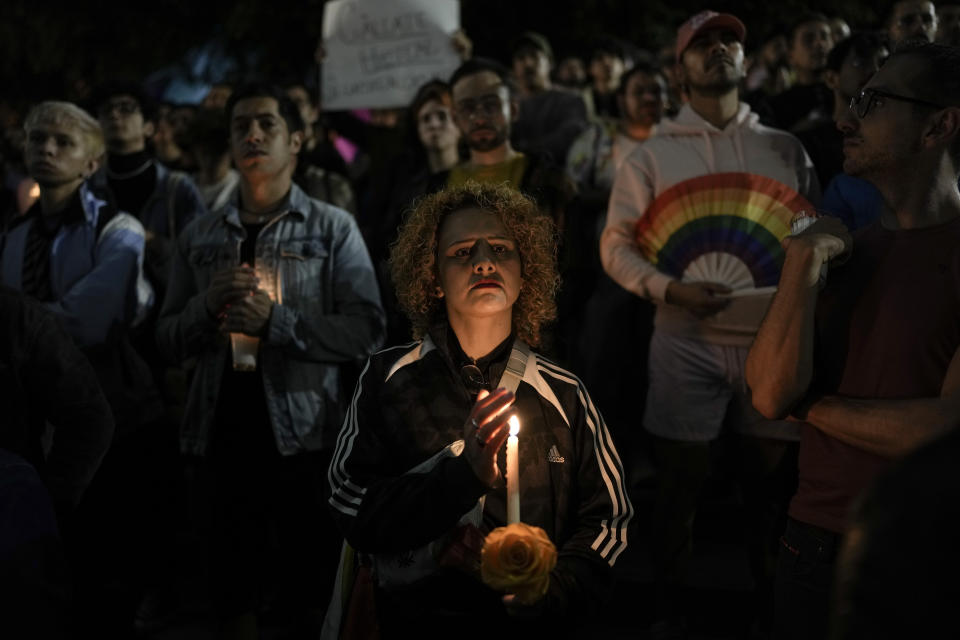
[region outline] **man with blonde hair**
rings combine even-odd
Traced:
[[[52,123],[57,124],[72,123],[76,128],[76,132],[85,142],[87,151],[91,159],[99,165],[100,159],[105,151],[105,140],[99,124],[88,112],[73,103],[56,101],[47,101],[37,105],[29,112],[24,124],[24,128],[27,133],[45,123]]]
[[[0,280],[45,303],[59,316],[80,347],[93,347],[107,342],[116,325],[133,324],[153,305],[153,292],[142,277],[144,231],[142,225],[129,215],[120,213],[90,189],[86,182],[99,166],[105,149],[103,134],[96,120],[82,109],[72,103],[51,101],[38,104],[25,119],[25,158],[28,171],[40,187],[40,199],[24,216],[23,221],[8,232],[3,240]]]
[[[25,119],[25,165],[40,188],[40,198],[0,240],[0,284],[19,290],[51,311],[91,362],[112,411],[116,427],[110,448],[65,534],[76,584],[78,623],[107,636],[120,636],[129,624],[142,562],[139,548],[150,548],[142,533],[152,527],[148,519],[157,474],[149,465],[151,448],[145,438],[152,434],[162,408],[148,367],[131,346],[129,330],[147,314],[155,297],[143,274],[144,228],[138,220],[120,211],[88,184],[104,153],[104,137],[96,120],[71,102],[45,102],[37,105]]]

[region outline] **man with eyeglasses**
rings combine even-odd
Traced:
[[[176,236],[190,221],[206,212],[201,196],[191,178],[185,173],[168,169],[148,151],[146,141],[154,135],[157,113],[154,102],[137,84],[120,82],[99,87],[93,100],[98,118],[103,129],[107,150],[106,162],[98,181],[108,186],[121,210],[129,212],[142,222],[147,232],[147,272],[161,299],[167,285],[170,258]]]
[[[960,191],[960,85],[955,78],[960,59],[957,48],[925,43],[896,51],[857,95],[837,124],[844,135],[844,171],[872,182],[882,194],[884,206],[879,220],[850,237],[835,218],[825,218],[784,242],[786,256],[778,291],[747,359],[747,377],[755,406],[767,417],[801,421],[799,487],[791,503],[777,571],[776,618],[777,638],[826,638],[836,555],[842,545],[858,545],[857,539],[844,540],[851,506],[866,487],[896,460],[960,422]],[[827,268],[825,288],[817,286]]]
[[[177,235],[195,218],[207,212],[202,197],[193,180],[188,174],[170,169],[156,159],[147,147],[146,140],[154,135],[158,112],[155,102],[135,83],[116,82],[98,87],[93,99],[106,144],[106,161],[91,180],[101,189],[110,194],[118,208],[136,217],[143,224],[146,234],[144,267],[146,275],[155,291],[158,303],[135,337],[135,346],[151,367],[155,379],[161,384],[171,426],[167,431],[173,434],[175,418],[181,411],[185,390],[184,373],[170,366],[157,349],[154,338],[156,315],[168,285],[171,257]]]
[[[922,39],[933,43],[937,32],[938,21],[934,3],[928,0],[900,0],[892,5],[887,16],[886,29],[892,48],[905,41],[915,39]]]
[[[474,57],[455,69],[450,79],[453,102],[453,118],[469,151],[469,158],[447,171],[435,175],[429,190],[462,185],[468,181],[493,184],[505,183],[531,197],[543,213],[550,216],[564,235],[566,213],[575,192],[575,187],[564,171],[549,154],[534,150],[518,151],[511,142],[512,127],[519,114],[516,88],[506,67],[492,59]],[[557,357],[565,351],[575,329],[563,323],[575,314],[564,312],[570,302],[569,287],[559,293],[560,319],[556,341]],[[561,240],[560,269],[565,277],[579,267],[578,260],[565,250],[574,243]]]
[[[572,186],[561,169],[547,156],[533,152],[524,153],[515,149],[511,142],[512,125],[518,117],[519,109],[515,87],[506,68],[494,60],[476,57],[462,64],[451,76],[454,121],[469,149],[470,157],[439,177],[448,186],[457,186],[471,180],[483,183],[506,183],[534,198],[540,209],[562,225],[564,211],[572,192]]]
[[[144,435],[154,440],[150,447],[155,452],[154,457],[171,474],[169,479],[157,485],[171,487],[179,464],[175,437],[177,416],[181,413],[186,392],[185,371],[171,366],[157,348],[154,337],[157,313],[168,285],[171,258],[176,237],[193,219],[206,212],[202,197],[188,174],[170,169],[156,159],[145,142],[154,135],[158,115],[155,102],[135,83],[117,82],[100,86],[92,99],[106,142],[106,161],[93,179],[98,186],[111,194],[118,208],[136,217],[142,223],[146,233],[144,264],[145,273],[156,293],[158,303],[133,336],[134,346],[150,367],[154,379],[160,387],[164,402],[164,422],[158,433]],[[140,622],[148,626],[171,611],[174,605],[173,574],[168,572],[160,581],[166,585],[151,585],[151,591],[141,610]],[[164,572],[173,564],[161,559],[157,567]]]

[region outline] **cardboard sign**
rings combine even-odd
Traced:
[[[332,0],[324,6],[323,41],[326,52],[322,72],[322,100],[324,110],[403,107],[408,105],[421,85],[434,78],[446,80],[461,62],[451,44],[451,36],[459,27],[459,6],[457,0]]]

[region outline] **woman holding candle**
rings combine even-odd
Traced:
[[[612,583],[612,566],[626,546],[626,529],[633,512],[624,488],[622,467],[602,419],[574,375],[525,348],[541,344],[541,327],[554,318],[557,278],[552,223],[525,197],[510,188],[470,184],[420,200],[403,227],[391,254],[391,270],[400,303],[409,316],[418,341],[374,354],[360,378],[340,435],[330,474],[333,512],[350,545],[374,564],[377,616],[384,639],[415,630],[419,637],[456,633],[456,637],[545,633],[566,635],[599,607]],[[479,547],[470,542],[507,523],[506,444],[511,415],[520,421],[517,445],[521,520],[544,530],[560,552],[545,596],[534,605],[520,605],[513,596],[487,589],[476,574]],[[390,567],[416,568],[400,579]]]

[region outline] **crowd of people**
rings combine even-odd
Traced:
[[[450,42],[462,62],[452,75],[423,84],[405,108],[325,112],[315,81],[275,79],[215,85],[200,104],[169,104],[136,81],[112,80],[94,89],[82,104],[52,99],[31,105],[4,138],[0,223],[0,373],[6,415],[0,430],[0,625],[15,637],[134,637],[177,610],[183,518],[206,551],[210,610],[222,638],[257,638],[258,630],[278,619],[298,638],[491,637],[589,637],[617,585],[615,567],[622,554],[646,553],[652,562],[655,599],[643,604],[649,638],[686,638],[692,612],[688,592],[696,514],[719,465],[735,470],[754,591],[751,639],[899,638],[946,621],[957,509],[949,466],[960,408],[960,4],[896,0],[878,25],[849,25],[840,17],[808,12],[766,32],[747,17],[705,10],[677,25],[675,40],[654,51],[608,36],[595,43],[588,59],[557,57],[546,35],[525,30],[504,50],[478,56],[462,30]],[[512,417],[521,420],[522,521],[542,529],[559,551],[545,595],[532,604],[488,588],[478,576],[483,536],[508,522],[505,445]],[[652,478],[652,508],[638,509],[634,493]],[[649,549],[637,549],[637,527],[649,532]]]

